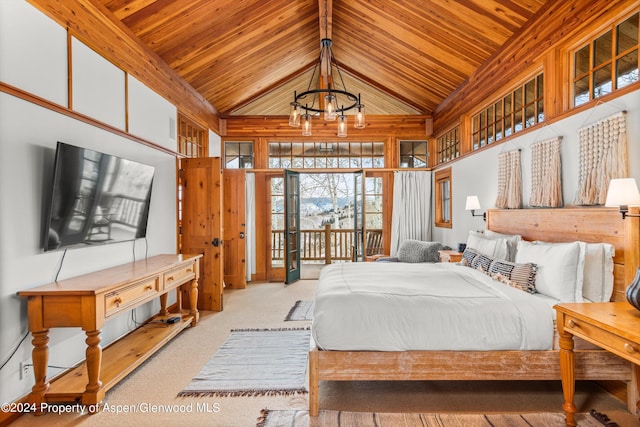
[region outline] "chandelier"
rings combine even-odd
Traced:
[[[322,114],[325,121],[338,121],[337,137],[347,137],[347,116],[344,112],[355,109],[354,122],[354,128],[365,128],[365,109],[360,100],[360,94],[356,95],[347,90],[332,51],[332,40],[324,37],[321,41],[321,47],[319,59],[314,67],[308,87],[304,92],[298,93],[294,91],[294,100],[290,104],[289,125],[293,127],[302,127],[302,136],[312,136],[312,117],[316,117]]]

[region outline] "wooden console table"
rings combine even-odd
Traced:
[[[555,306],[557,313],[557,326],[560,337],[560,362],[562,383],[564,398],[563,410],[566,414],[566,426],[577,426],[574,417],[576,408],[573,402],[575,389],[573,341],[573,336],[577,336],[602,348],[634,364],[634,378],[640,378],[640,312],[626,302],[604,302],[602,303],[563,303]],[[627,402],[629,411],[637,414],[640,403],[635,401],[635,396],[630,395]]]
[[[29,396],[29,402],[38,405],[45,402],[80,402],[98,409],[96,404],[102,401],[107,391],[187,326],[197,325],[199,314],[197,308],[199,265],[200,255],[158,255],[139,261],[18,292],[19,296],[28,297],[28,315],[29,329],[33,338],[33,349],[32,353],[35,383]],[[81,327],[86,333],[86,360],[50,384],[46,376],[48,361],[48,330],[57,327]],[[155,299],[160,298],[161,309],[157,316],[103,350],[100,345],[102,328],[106,320]],[[177,288],[177,313],[170,313],[167,309],[167,293]],[[183,312],[180,289],[183,285],[189,287],[190,310]],[[176,323],[165,322],[170,317],[180,317]]]

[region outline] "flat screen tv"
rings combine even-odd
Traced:
[[[115,243],[145,237],[146,232],[154,171],[154,167],[126,159],[85,148],[58,142],[56,150],[52,184],[48,207],[45,218],[44,237],[44,250],[47,251],[92,245]]]

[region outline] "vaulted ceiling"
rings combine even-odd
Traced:
[[[368,114],[430,114],[484,62],[492,56],[509,38],[518,33],[549,0],[216,0],[100,0],[112,13],[183,78],[208,100],[222,117],[237,115],[287,115],[294,90],[301,91],[307,87],[320,51],[320,40],[328,35],[333,40],[333,52],[349,91],[360,93]]]

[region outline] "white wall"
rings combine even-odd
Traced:
[[[0,0],[0,50],[2,57],[0,64],[0,81],[22,89],[28,92],[64,106],[68,105],[67,86],[67,45],[66,30],[31,6],[26,1],[6,0]]]
[[[5,93],[0,93],[0,247],[0,363],[5,361],[27,331],[26,300],[16,296],[16,292],[53,281],[61,261],[63,252],[42,252],[43,200],[50,189],[55,148],[58,141],[89,148],[152,165],[155,171],[147,233],[148,255],[176,252],[176,210],[175,157]],[[66,105],[67,82],[66,63],[66,32],[25,2],[17,0],[0,0],[0,80],[59,104]],[[94,118],[121,127],[120,114],[125,111],[124,100],[124,74],[112,64],[100,58],[76,41],[72,46],[85,54],[72,55],[75,70],[88,70],[97,63],[102,76],[106,70],[109,86],[117,95],[104,100],[102,91],[96,91],[95,83],[74,85],[74,101],[82,100],[77,107]],[[171,140],[170,117],[176,118],[176,108],[138,83],[133,83],[131,127],[144,135],[139,135],[159,145],[175,149],[175,135]],[[147,249],[143,238],[130,242],[68,250],[58,277],[62,279],[132,261],[143,258]],[[29,336],[18,348],[17,352],[0,372],[0,402],[13,401],[29,392],[34,382],[32,374],[19,379],[19,363],[31,359],[31,340]],[[77,328],[51,330],[49,365],[70,366],[85,358],[85,334]],[[108,322],[103,330],[102,345],[106,345],[134,328],[128,314],[123,314]],[[159,309],[159,303],[155,301],[136,309],[137,321],[144,320]],[[56,369],[49,369],[49,376],[58,373]]]
[[[74,37],[72,37],[72,106],[74,110],[122,130],[126,130],[126,106],[125,73],[114,65],[99,55]]]
[[[177,114],[177,108],[136,79],[128,74],[128,103],[129,133],[139,136],[148,140],[158,142],[165,147],[172,150],[176,150],[177,144],[176,138],[177,126],[176,122]]]
[[[211,157],[222,157],[221,137],[212,131],[210,129],[208,133],[209,155]]]
[[[544,126],[529,133],[457,161],[452,164],[452,230],[434,227],[433,239],[457,248],[457,244],[466,242],[469,230],[482,230],[485,225],[481,217],[472,217],[470,213],[464,210],[467,195],[478,195],[482,208],[481,212],[488,208],[494,208],[497,195],[497,177],[498,155],[504,152],[518,149],[522,150],[523,207],[528,207],[531,185],[531,144],[557,136],[563,136],[561,145],[563,196],[565,206],[572,205],[578,183],[578,129],[623,110],[627,111],[627,123],[630,169],[630,175],[636,179],[640,186],[640,91],[636,91],[606,103],[601,103],[590,109],[557,122]]]

